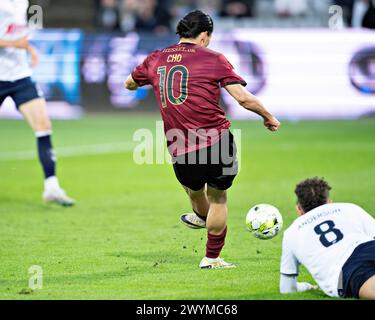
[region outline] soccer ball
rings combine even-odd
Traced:
[[[246,217],[246,223],[247,229],[251,232],[253,232],[255,237],[264,240],[271,239],[275,237],[279,232],[282,228],[283,224],[283,220],[282,216],[277,208],[271,205],[265,204],[259,204],[250,209]]]

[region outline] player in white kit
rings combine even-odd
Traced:
[[[298,198],[297,209],[300,216],[284,233],[280,271],[280,289],[281,293],[301,292],[318,288],[307,283],[296,283],[300,264],[304,265],[324,292],[331,297],[375,299],[375,219],[357,205],[348,203],[332,203],[329,199],[329,192],[332,188],[323,179],[313,178],[304,181],[297,185],[295,192]]]
[[[32,71],[28,61],[28,56],[31,55],[31,64],[34,65],[38,63],[38,56],[36,51],[28,42],[27,10],[29,5],[28,0],[0,0],[0,106],[7,97],[11,97],[14,101],[18,110],[22,113],[34,132],[37,139],[38,151],[39,159],[43,169],[45,178],[43,198],[48,202],[54,202],[64,206],[72,206],[75,202],[68,197],[60,186],[56,174],[56,164],[51,141],[52,127],[46,109],[45,101],[42,93],[37,86],[31,79]]]

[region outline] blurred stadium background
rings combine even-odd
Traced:
[[[127,112],[131,111],[158,112],[152,92],[147,87],[132,93],[123,90],[123,81],[133,68],[142,61],[149,52],[178,41],[174,30],[176,22],[190,10],[199,8],[214,16],[216,30],[211,48],[223,52],[230,60],[240,74],[244,75],[249,84],[248,89],[259,96],[276,115],[283,119],[324,118],[356,118],[374,113],[375,75],[375,49],[374,32],[369,28],[375,28],[373,3],[368,0],[292,0],[141,0],[81,0],[33,0],[29,3],[40,5],[43,9],[43,29],[32,33],[32,41],[41,54],[41,62],[34,76],[41,86],[49,102],[49,110],[52,118],[78,118],[88,112]],[[222,102],[232,119],[252,116],[236,107],[225,93]],[[0,112],[0,117],[19,117],[9,99]],[[336,8],[332,5],[341,5],[342,12]]]

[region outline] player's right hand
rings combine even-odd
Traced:
[[[271,116],[271,117],[264,120],[264,124],[267,129],[274,132],[278,130],[279,129],[281,124],[275,117]]]
[[[29,47],[29,43],[28,38],[26,35],[25,37],[23,37],[19,39],[13,41],[13,47],[20,49],[27,49]]]

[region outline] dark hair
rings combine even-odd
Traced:
[[[331,188],[327,182],[322,178],[315,177],[311,179],[307,179],[301,182],[296,186],[295,193],[297,196],[299,205],[301,206],[305,213],[310,211],[317,207],[318,207],[327,203],[329,198],[329,192]]]
[[[213,31],[213,22],[212,18],[208,15],[199,10],[197,10],[189,13],[181,20],[179,22],[176,29],[176,33],[182,38],[194,38],[194,39],[198,37],[200,33],[208,31],[208,35],[211,35]]]

